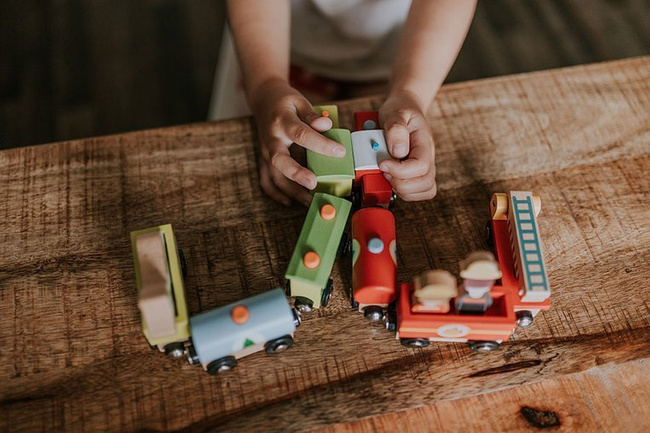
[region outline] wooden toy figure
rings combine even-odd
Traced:
[[[457,307],[459,312],[467,314],[482,314],[491,306],[493,301],[490,292],[495,283],[501,276],[498,263],[495,259],[493,254],[487,251],[478,251],[470,254],[466,259],[461,262],[461,276],[463,279],[463,289],[464,293],[457,299]]]
[[[458,295],[456,279],[451,273],[441,270],[429,270],[414,278],[413,306],[412,311],[419,312],[448,313],[450,309],[450,300]]]

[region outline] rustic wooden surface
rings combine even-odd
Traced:
[[[311,429],[417,431],[453,429],[478,431],[536,429],[537,423],[557,429],[643,431],[649,430],[648,391],[650,243],[649,179],[650,163],[650,57],[445,86],[428,115],[436,138],[439,194],[431,203],[398,203],[396,211],[400,281],[432,267],[458,271],[458,261],[471,250],[487,247],[483,232],[491,192],[531,188],[543,197],[541,225],[553,289],[553,307],[493,354],[472,353],[462,344],[434,344],[426,349],[404,349],[389,333],[350,311],[342,289],[350,283],[350,264],[339,260],[333,272],[336,288],[330,307],[307,317],[296,333],[297,346],[273,359],[261,353],[242,360],[236,371],[213,378],[197,368],[150,351],[141,333],[128,232],[170,221],[188,260],[187,297],[193,315],[278,286],[301,228],[305,208],[285,208],[264,197],[257,186],[253,124],[249,119],[193,125],[10,150],[0,153],[0,183],[4,206],[0,246],[0,431],[103,430],[283,430]],[[341,117],[351,127],[352,111],[378,107],[378,98],[340,103]]]

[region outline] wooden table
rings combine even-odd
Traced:
[[[484,231],[490,193],[515,189],[533,190],[542,196],[541,226],[553,290],[552,309],[541,314],[530,328],[522,329],[496,353],[473,353],[463,344],[433,344],[427,349],[404,349],[389,332],[351,312],[343,291],[350,283],[350,263],[339,260],[333,272],[336,288],[330,306],[305,318],[293,349],[272,359],[261,353],[244,359],[233,372],[217,377],[149,350],[141,332],[128,232],[170,221],[188,261],[187,297],[193,315],[280,286],[306,211],[301,207],[285,208],[264,197],[258,187],[254,125],[250,119],[182,126],[0,152],[0,182],[4,205],[0,239],[0,431],[105,430],[295,430],[325,427],[329,430],[464,431],[517,430],[557,424],[565,430],[649,431],[650,426],[649,393],[650,321],[650,217],[649,196],[650,146],[650,56],[610,63],[444,86],[429,114],[437,145],[439,195],[431,202],[399,203],[396,208],[399,279],[403,281],[430,267],[458,271],[458,261],[472,250],[487,248]],[[340,103],[343,126],[351,127],[352,111],[378,108],[379,98]]]

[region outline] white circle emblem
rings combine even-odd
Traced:
[[[471,330],[468,326],[460,324],[451,324],[447,325],[444,325],[438,328],[437,332],[440,336],[450,338],[458,338],[463,337],[469,334]]]

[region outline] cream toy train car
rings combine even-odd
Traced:
[[[187,309],[182,274],[185,266],[182,252],[177,249],[175,237],[171,225],[169,224],[131,232],[131,237],[138,292],[138,305],[141,312],[143,333],[152,348],[156,348],[174,358],[181,358],[185,353],[185,344],[190,335]]]

